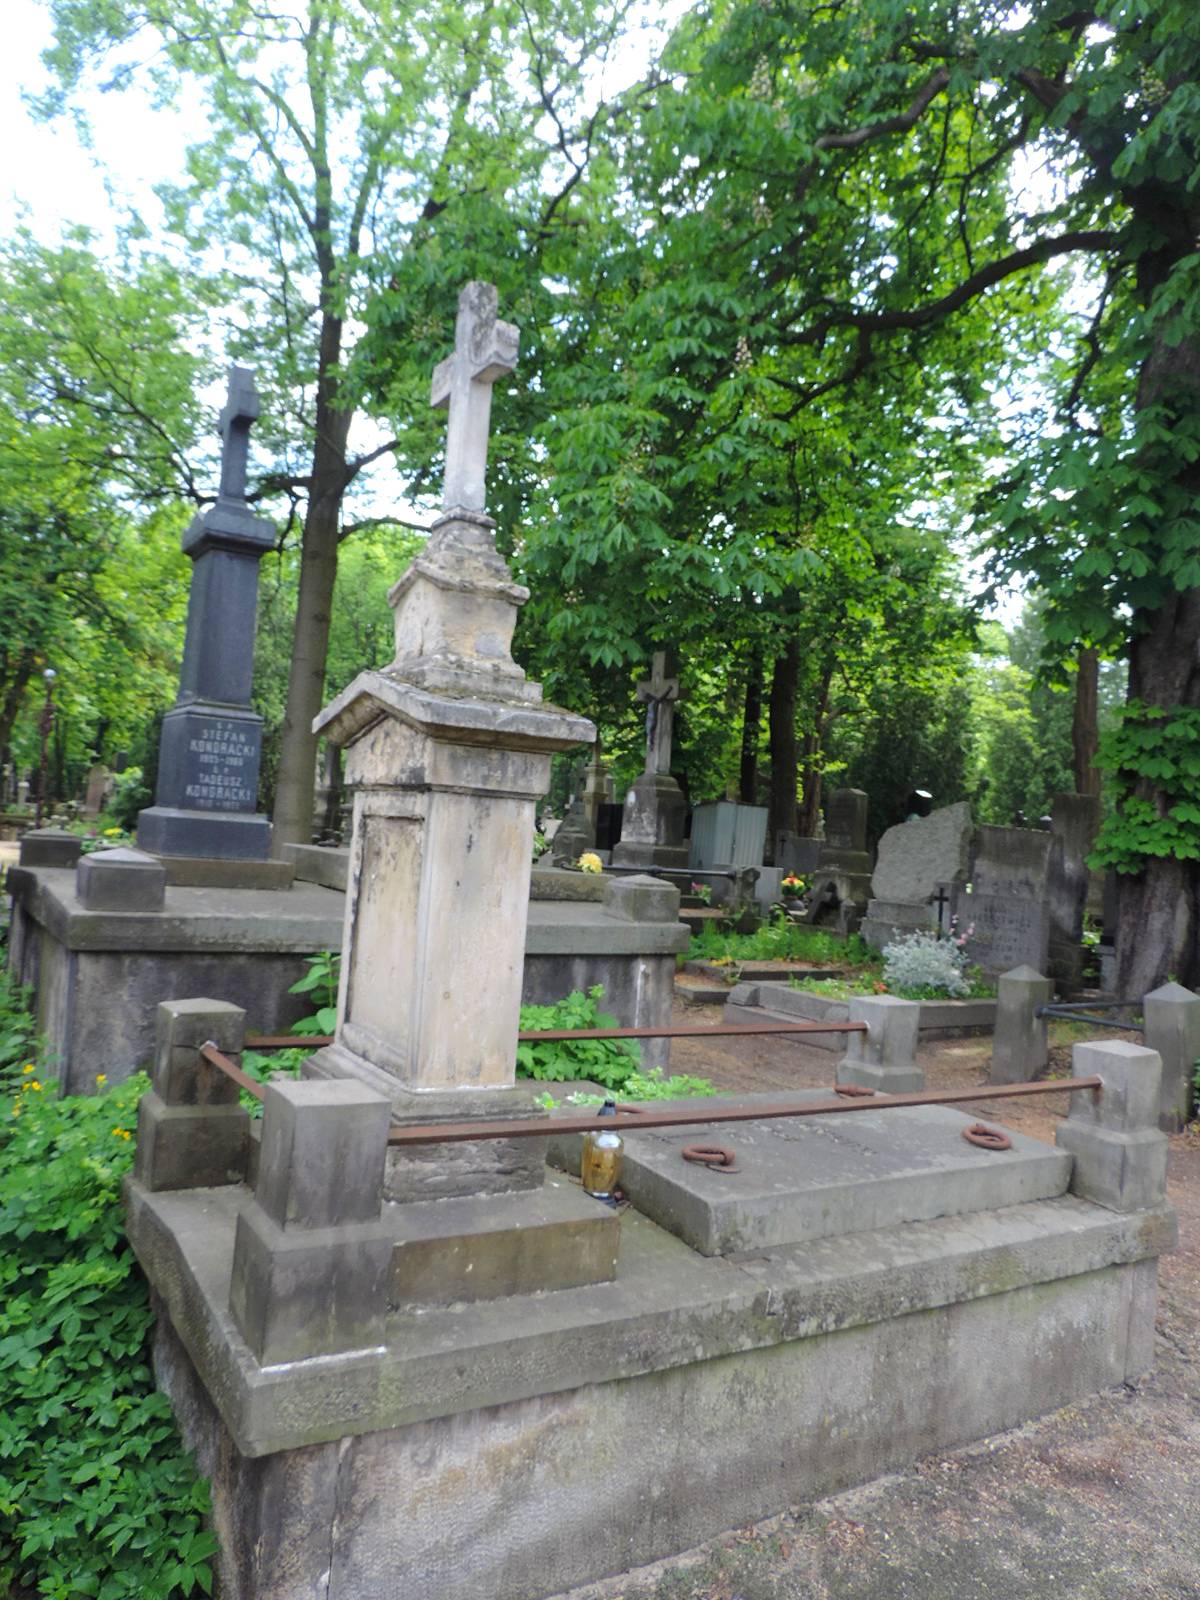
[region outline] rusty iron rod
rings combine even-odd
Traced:
[[[387,1143],[402,1146],[505,1138],[534,1137],[620,1128],[640,1129],[773,1119],[1023,1097],[1052,1093],[1102,1089],[1102,1079],[1096,1076],[1062,1080],[890,1095],[864,1095],[803,1104],[775,1102],[755,1107],[743,1105],[686,1112],[619,1107],[617,1116],[562,1116],[494,1122],[460,1122],[392,1128]],[[210,1041],[201,1047],[199,1054],[258,1100],[263,1100],[263,1088]]]
[[[575,1039],[588,1040],[626,1038],[670,1038],[813,1033],[866,1033],[868,1024],[851,1022],[802,1022],[798,1023],[764,1023],[760,1024],[680,1025],[660,1028],[650,1027],[622,1027],[607,1029],[524,1030],[517,1035],[520,1042],[562,1041]]]
[[[781,1035],[811,1033],[865,1033],[869,1025],[859,1022],[800,1022],[782,1023],[702,1025],[697,1024],[662,1027],[625,1027],[588,1029],[526,1030],[517,1033],[518,1042],[540,1042],[580,1040],[705,1037],[752,1035]],[[333,1036],[285,1036],[245,1035],[246,1048],[263,1049],[290,1047],[318,1047],[333,1043]]]
[[[460,1122],[392,1128],[388,1136],[389,1145],[402,1146],[580,1133],[598,1130],[630,1130],[764,1120],[992,1100],[1065,1092],[1102,1089],[1102,1081],[1097,1075],[1056,1081],[913,1093],[842,1098],[804,1104],[774,1102],[754,1107],[743,1104],[710,1110],[672,1111],[640,1110],[635,1114],[554,1116],[498,1122]]]
[[[245,1048],[254,1050],[296,1047],[320,1047],[332,1044],[334,1036],[279,1036],[246,1034],[244,1038]]]
[[[242,1089],[261,1102],[264,1098],[263,1086],[247,1075],[237,1063],[220,1051],[213,1041],[208,1041],[199,1049],[201,1057],[224,1073]]]

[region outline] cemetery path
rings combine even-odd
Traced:
[[[573,1592],[569,1600],[1200,1600],[1200,1124],[1171,1140],[1169,1190],[1180,1220],[1180,1248],[1162,1262],[1156,1365],[1150,1377],[973,1446],[924,1460],[913,1468],[725,1536],[685,1556]],[[672,1070],[706,1074],[722,1088],[745,1091],[829,1085],[835,1054],[793,1042],[737,1038],[674,1041]],[[979,1083],[990,1041],[968,1039],[935,1043],[921,1051],[929,1086]],[[1045,1139],[1066,1109],[1056,1096],[1041,1102],[996,1105],[996,1118]],[[688,1006],[686,1021],[716,1021],[720,1011]]]

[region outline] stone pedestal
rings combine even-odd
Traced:
[[[1172,981],[1145,995],[1143,1006],[1145,1025],[1144,1042],[1147,1048],[1158,1052],[1162,1066],[1161,1095],[1158,1126],[1166,1132],[1178,1132],[1188,1123],[1196,1096],[1195,1080],[1200,1053],[1200,996]]]
[[[528,1114],[531,1091],[515,1086],[515,1052],[522,979],[535,804],[548,783],[550,753],[591,738],[592,724],[552,707],[437,695],[388,673],[364,673],[321,715],[320,730],[346,748],[346,777],[355,798],[336,1044],[313,1059],[313,1073],[356,1076],[392,1099],[396,1119],[414,1121]],[[441,1162],[441,1176],[430,1188],[413,1157],[399,1158],[389,1167],[388,1197],[406,1198],[524,1186],[540,1182],[540,1159],[495,1143],[478,1147],[478,1166],[459,1152]]]
[[[1045,1070],[1048,1059],[1047,1023],[1040,1011],[1053,1000],[1054,982],[1027,966],[1020,966],[999,977],[995,1030],[988,1082],[1000,1084],[1034,1081]]]
[[[1073,1093],[1067,1119],[1057,1128],[1055,1144],[1073,1154],[1075,1163],[1071,1187],[1075,1194],[1119,1213],[1144,1211],[1165,1205],[1168,1140],[1158,1127],[1162,1064],[1156,1052],[1125,1041],[1077,1044],[1072,1050],[1072,1070],[1075,1077],[1098,1076],[1102,1081],[1101,1091]]]
[[[880,1093],[895,1094],[919,1092],[924,1086],[923,1071],[916,1058],[921,1007],[916,1002],[885,995],[850,999],[848,1011],[848,1021],[867,1024],[867,1032],[849,1035],[847,1052],[837,1067],[837,1084],[870,1087]]]
[[[684,840],[687,806],[681,787],[670,774],[646,772],[636,779],[626,795],[621,840],[613,849],[613,866],[668,867],[687,869],[690,851]]]

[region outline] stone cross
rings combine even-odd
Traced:
[[[671,768],[674,705],[680,698],[678,679],[665,677],[666,652],[657,652],[652,656],[652,678],[637,684],[636,697],[647,704],[646,749],[646,773],[669,773]]]
[[[472,280],[461,290],[457,315],[454,353],[438,364],[432,376],[430,402],[434,408],[447,407],[449,412],[446,444],[444,509],[483,512],[485,505],[485,475],[493,382],[515,369],[520,331],[515,326],[496,318],[498,295],[494,285]]]
[[[260,401],[250,369],[236,365],[229,367],[227,400],[219,418],[219,430],[223,441],[219,495],[223,499],[245,501],[250,426],[260,413]]]

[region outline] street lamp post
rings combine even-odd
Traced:
[[[37,799],[35,817],[35,828],[41,828],[44,808],[46,798],[48,741],[54,718],[54,705],[52,693],[56,672],[51,668],[45,668],[43,675],[45,682],[45,698],[39,722],[40,744],[40,761]]]

